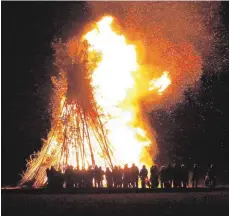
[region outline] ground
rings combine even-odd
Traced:
[[[24,216],[28,215],[33,216],[42,215],[57,216],[62,215],[66,216],[77,215],[83,216],[90,215],[110,216],[115,215],[123,215],[127,216],[138,215],[142,216],[149,215],[161,215],[165,216],[174,215],[180,215],[184,216],[191,215],[195,216],[199,215],[203,216],[208,215],[217,215],[215,216],[229,215],[229,191],[216,191],[214,192],[198,192],[180,193],[160,193],[116,194],[51,194],[6,194],[2,193],[2,215],[19,215]]]

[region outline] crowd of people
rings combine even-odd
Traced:
[[[75,170],[72,166],[68,166],[64,172],[57,171],[54,167],[46,170],[48,187],[59,188],[93,188],[91,187],[100,188],[104,187],[111,188],[138,188],[140,183],[142,189],[147,187],[152,188],[187,188],[189,184],[189,174],[190,170],[187,169],[183,163],[180,167],[176,164],[173,165],[163,166],[159,169],[155,164],[148,170],[144,164],[140,170],[134,163],[130,168],[126,164],[123,169],[119,166],[114,166],[112,170],[107,167],[105,171],[101,167],[95,166],[96,167],[89,166],[88,169],[79,169],[78,166]],[[206,187],[215,187],[216,183],[216,174],[214,165],[211,165],[207,172],[204,183]],[[195,164],[192,169],[192,173],[191,184],[193,188],[197,188],[200,177],[199,170],[198,166]]]

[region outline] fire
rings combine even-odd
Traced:
[[[96,24],[96,28],[86,34],[84,38],[90,44],[88,51],[92,56],[94,52],[101,54],[101,60],[98,64],[97,68],[93,71],[93,80],[92,84],[95,90],[96,101],[106,115],[103,120],[104,124],[108,131],[108,138],[114,148],[114,156],[116,164],[130,164],[134,163],[140,167],[145,161],[140,161],[140,157],[143,152],[144,147],[149,146],[151,143],[145,132],[140,125],[133,125],[132,122],[137,120],[138,107],[133,106],[133,101],[129,100],[131,97],[131,89],[135,88],[134,74],[139,69],[139,65],[137,61],[137,52],[135,46],[127,43],[124,35],[119,35],[113,31],[112,26],[113,17],[108,16],[103,18]]]
[[[112,17],[106,17],[97,23],[97,28],[87,33],[84,37],[90,45],[88,52],[94,51],[101,54],[102,60],[98,63],[98,67],[94,70],[93,75],[93,81],[92,85],[98,90],[95,93],[98,104],[105,110],[110,109],[116,106],[121,102],[127,97],[127,90],[134,87],[134,80],[132,74],[136,70],[138,66],[136,58],[136,51],[134,45],[127,45],[126,41],[124,36],[118,35],[113,31],[111,27],[112,21]]]
[[[167,87],[171,84],[171,81],[168,75],[168,73],[169,72],[165,71],[162,76],[156,79],[152,79],[149,84],[150,84],[149,91],[155,90],[155,89],[157,90],[159,94],[163,94],[161,93],[164,92]]]
[[[147,154],[146,148],[152,144],[139,118],[139,108],[136,102],[138,87],[136,77],[141,77],[141,67],[137,60],[137,50],[135,46],[128,43],[124,35],[120,35],[115,32],[112,27],[113,18],[110,16],[106,16],[96,23],[96,27],[84,35],[82,39],[88,43],[88,62],[93,62],[95,55],[99,55],[95,68],[90,72],[92,77],[90,83],[96,104],[95,106],[98,113],[89,112],[86,116],[82,107],[86,101],[75,105],[74,102],[68,102],[67,93],[67,85],[66,72],[60,69],[60,79],[53,78],[55,89],[53,121],[53,125],[48,137],[48,140],[44,142],[42,149],[28,162],[26,171],[23,176],[21,183],[35,179],[34,185],[38,187],[44,184],[46,180],[46,168],[53,166],[58,169],[62,169],[67,165],[71,165],[86,168],[92,163],[104,168],[110,164],[123,166],[125,164],[131,165],[133,163],[140,167],[144,164],[149,166],[153,163],[152,159],[152,155]],[[148,92],[156,89],[160,95],[171,83],[167,71],[161,77],[143,83],[149,83],[149,88],[146,84]],[[85,100],[84,91],[76,100]],[[78,58],[77,54],[74,54],[74,47],[69,46],[72,52],[73,57]],[[110,148],[112,149],[113,157],[108,156],[111,154]],[[103,132],[107,135],[103,137]],[[99,125],[100,128],[95,128]]]

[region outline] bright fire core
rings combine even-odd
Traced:
[[[109,16],[103,18],[96,24],[96,28],[86,34],[84,38],[89,44],[89,58],[91,53],[95,52],[101,54],[101,59],[93,73],[92,84],[95,90],[95,99],[104,112],[105,116],[105,127],[108,131],[108,139],[114,149],[115,164],[119,165],[136,163],[135,164],[139,166],[148,163],[152,163],[152,156],[146,154],[144,148],[152,144],[150,140],[149,140],[145,131],[141,128],[137,118],[138,108],[131,99],[135,97],[135,74],[139,72],[139,66],[137,60],[137,54],[135,46],[127,43],[125,36],[119,35],[113,31],[112,26],[113,18]],[[155,80],[150,83],[150,89],[154,89],[158,90],[158,93],[162,93],[171,82],[168,77],[168,76],[158,79],[159,83]]]
[[[113,20],[112,17],[106,17],[97,23],[97,28],[87,33],[84,38],[87,40],[90,46],[89,52],[99,52],[101,55],[101,60],[93,73],[92,84],[95,88],[95,97],[98,104],[103,110],[109,119],[105,126],[108,130],[108,139],[114,148],[114,153],[115,163],[119,165],[128,164],[135,162],[138,166],[140,163],[139,158],[143,147],[150,144],[150,142],[145,136],[144,132],[138,135],[144,136],[145,141],[141,142],[137,139],[138,132],[142,129],[131,126],[131,122],[136,114],[135,109],[131,104],[123,105],[123,103],[128,96],[128,90],[134,88],[134,80],[133,73],[137,70],[138,66],[136,56],[135,46],[127,44],[124,36],[116,34],[112,29],[111,24]]]

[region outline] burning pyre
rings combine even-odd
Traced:
[[[112,168],[113,165],[122,165],[135,163],[138,167],[143,164],[150,165],[153,163],[152,156],[145,149],[156,145],[149,137],[146,131],[144,123],[140,116],[140,107],[138,103],[138,98],[144,98],[144,95],[151,91],[160,96],[171,83],[168,72],[161,71],[161,75],[159,77],[149,80],[143,77],[142,69],[138,62],[138,57],[136,49],[134,45],[128,43],[126,37],[115,32],[112,25],[113,17],[109,16],[105,16],[95,24],[95,28],[83,35],[81,42],[74,38],[70,40],[66,44],[59,42],[55,44],[56,56],[56,64],[59,69],[59,73],[58,77],[53,77],[52,80],[54,86],[52,127],[47,140],[45,140],[41,151],[33,155],[28,162],[26,171],[22,177],[21,184],[29,181],[34,180],[33,187],[39,187],[45,184],[46,180],[46,169],[52,166],[63,171],[67,165],[77,166],[80,168],[86,168],[90,165],[94,166],[97,165]],[[144,79],[144,85],[139,85],[139,80]]]

